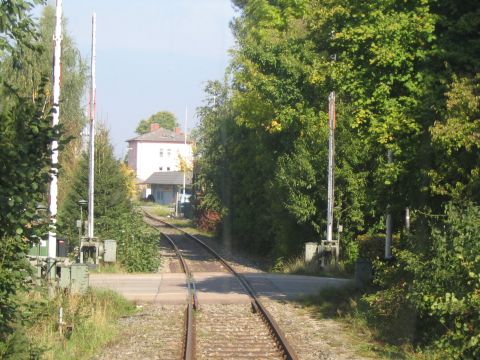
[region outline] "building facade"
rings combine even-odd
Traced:
[[[150,132],[128,140],[128,165],[135,172],[138,185],[146,185],[146,190],[143,194],[144,198],[152,194],[157,202],[165,204],[171,203],[175,201],[178,190],[178,180],[181,176],[183,185],[183,169],[187,169],[186,173],[187,187],[191,187],[191,173],[193,158],[192,144],[188,137],[185,144],[185,136],[181,129],[177,128],[173,131],[161,128],[156,124],[152,124]],[[152,192],[152,185],[161,185],[164,190],[160,191],[158,187]],[[167,183],[170,181],[174,181],[174,183]]]
[[[149,185],[149,193],[157,203],[166,205],[171,204],[182,198],[183,188],[183,172],[179,171],[170,171],[166,172],[154,172],[144,183]],[[187,198],[190,193],[192,181],[191,173],[186,173],[185,177],[186,190]]]

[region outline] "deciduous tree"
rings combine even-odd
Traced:
[[[0,91],[1,95],[0,120],[0,293],[0,357],[9,356],[12,344],[10,335],[23,318],[18,311],[19,302],[15,295],[27,286],[25,281],[30,268],[25,255],[34,240],[44,236],[46,231],[45,220],[37,211],[38,204],[44,202],[50,176],[49,171],[50,167],[51,141],[59,138],[59,128],[51,128],[51,119],[48,104],[49,89],[45,81],[40,84],[36,102],[17,91],[17,85],[1,74]],[[22,48],[27,47],[40,51],[35,44],[36,33],[33,22],[29,14],[33,3],[19,0],[11,1],[5,0],[0,2],[0,56],[3,62],[6,58],[16,59],[11,63],[17,71],[21,71],[22,59]]]
[[[140,135],[150,132],[151,126],[152,124],[157,123],[160,127],[165,129],[174,130],[174,128],[178,126],[177,120],[174,114],[168,111],[161,111],[152,115],[147,119],[141,120],[139,124],[136,129],[136,133]]]

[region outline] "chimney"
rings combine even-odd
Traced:
[[[175,134],[178,135],[182,134],[182,129],[178,127],[176,127],[175,130]]]
[[[158,130],[160,127],[158,123],[152,123],[150,128],[150,132],[152,132]]]

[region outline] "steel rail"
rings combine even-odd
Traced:
[[[160,232],[173,248],[180,260],[182,269],[186,275],[187,289],[187,306],[185,312],[185,333],[183,351],[182,355],[184,360],[191,360],[195,359],[195,328],[193,311],[198,309],[198,303],[195,284],[193,277],[183,256],[174,242],[167,234]]]
[[[187,283],[189,290],[189,297],[191,294],[191,299],[193,302],[193,306],[196,311],[199,307],[198,300],[194,278],[181,252],[171,238],[171,237],[164,233],[160,232],[164,237],[170,244],[177,254],[180,260],[182,269],[186,275],[187,279]]]
[[[284,359],[291,360],[298,360],[299,358],[291,344],[288,341],[284,333],[280,328],[278,324],[259,299],[256,292],[246,278],[234,270],[223,258],[207,245],[202,240],[178,227],[154,216],[144,211],[145,215],[152,220],[159,222],[180,232],[185,236],[197,242],[222,263],[239,281],[252,300],[252,306],[255,312],[259,313],[262,319],[269,329],[274,338],[278,348],[283,353]]]

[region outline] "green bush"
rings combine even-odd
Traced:
[[[363,298],[371,305],[372,317],[383,318],[386,332],[398,329],[401,322],[408,322],[406,327],[404,323],[402,328],[410,330],[413,341],[439,350],[449,359],[475,359],[480,358],[480,207],[471,204],[461,205],[449,204],[446,208],[444,219],[433,224],[430,237],[423,241],[428,244],[429,251],[417,252],[412,249],[395,251],[396,261],[392,264],[376,263],[376,282],[382,289]]]
[[[434,344],[443,350],[451,358],[480,358],[480,206],[466,205],[459,206],[450,204],[446,209],[446,220],[432,229],[432,243],[429,258],[413,257],[409,267],[414,276],[409,298],[412,303],[421,313],[432,318],[436,326],[433,335],[435,339]]]
[[[358,252],[358,256],[363,259],[372,260],[384,258],[385,250],[385,234],[363,234],[357,236]],[[394,247],[399,245],[400,239],[399,234],[394,234],[392,239]]]
[[[157,270],[159,265],[159,251],[158,247],[159,237],[159,233],[144,223],[142,216],[139,212],[134,211],[124,214],[113,220],[111,228],[104,236],[117,240],[118,259],[127,272],[152,272]]]
[[[376,336],[381,340],[397,344],[406,343],[414,341],[417,334],[416,322],[418,318],[417,311],[408,300],[408,284],[412,281],[408,273],[404,271],[404,263],[400,261],[393,264],[387,263],[381,260],[374,261],[376,285],[380,285],[382,289],[372,293],[366,294],[361,297],[361,302],[366,303],[366,308],[364,312],[364,316],[371,328],[375,329]]]

